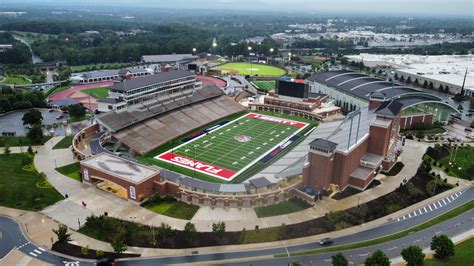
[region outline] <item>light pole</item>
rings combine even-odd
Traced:
[[[291,58],[292,54],[290,51],[288,54],[288,59],[290,65],[291,63]]]
[[[193,51],[193,55],[195,55],[195,54],[197,50],[198,49],[194,48],[191,50]]]
[[[249,53],[249,57],[250,71],[250,76],[252,76],[252,67],[251,56],[251,52],[252,48],[250,45],[248,48]]]
[[[273,63],[273,56],[274,48],[270,48],[269,50],[270,52],[270,56],[272,60],[272,65]]]
[[[214,54],[216,54],[216,51],[217,43],[215,40],[212,44]]]

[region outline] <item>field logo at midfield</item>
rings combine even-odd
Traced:
[[[191,159],[181,155],[175,154],[171,152],[167,152],[159,156],[159,160],[160,159],[169,163],[174,163],[187,168],[191,169],[214,176],[228,180],[234,176],[236,172],[220,167],[210,164],[196,160]]]
[[[234,139],[239,142],[247,142],[251,140],[251,137],[250,136],[242,135],[237,135],[239,136],[234,136]]]
[[[278,123],[286,125],[293,126],[300,128],[304,127],[307,125],[306,123],[288,120],[274,117],[262,115],[260,114],[251,113],[247,115],[247,117],[254,118],[261,120]]]

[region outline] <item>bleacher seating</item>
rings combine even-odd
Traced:
[[[113,135],[117,139],[140,154],[144,154],[174,139],[179,136],[202,126],[230,115],[246,109],[231,98],[223,95],[221,90],[215,87],[211,87],[207,86],[191,94],[187,93],[161,99],[152,104],[143,105],[137,110],[121,112],[113,112],[103,115],[98,118],[99,123],[109,130]]]

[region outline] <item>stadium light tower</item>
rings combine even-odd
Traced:
[[[250,76],[252,76],[252,67],[251,56],[251,52],[252,48],[250,45],[248,48],[249,53],[249,57],[250,71]]]
[[[216,53],[217,42],[215,38],[214,39],[212,43],[212,45],[214,56]]]

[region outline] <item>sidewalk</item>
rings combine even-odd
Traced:
[[[26,153],[29,147],[30,146],[17,146],[13,147],[9,147],[10,153],[14,154],[15,153]],[[34,151],[35,151],[40,148],[42,148],[42,146],[31,146],[33,150]],[[4,154],[5,152],[5,147],[1,147],[0,150],[0,154]]]
[[[316,235],[301,238],[285,240],[284,242],[280,241],[250,244],[220,246],[184,249],[156,249],[150,248],[128,247],[127,252],[134,253],[139,253],[143,257],[177,256],[178,255],[190,255],[192,251],[199,251],[199,254],[207,254],[227,252],[244,251],[266,248],[272,248],[285,245],[287,246],[314,242],[326,237],[336,238],[368,230],[386,224],[389,219],[393,220],[407,213],[429,204],[454,193],[467,188],[460,186],[413,205],[407,208],[370,222],[342,230]],[[51,237],[56,237],[51,229],[56,229],[60,223],[40,213],[32,212],[0,207],[0,215],[6,215],[11,217],[20,222],[25,232],[32,241],[45,248],[51,249]],[[71,230],[73,240],[71,243],[81,246],[89,245],[89,248],[98,250],[108,251],[112,251],[110,244],[94,239]],[[25,231],[28,227],[28,232]]]
[[[61,137],[55,137],[38,150],[35,162],[38,171],[46,173],[50,182],[63,194],[68,194],[69,198],[47,208],[41,212],[52,218],[61,222],[74,229],[79,229],[79,224],[84,224],[87,217],[93,214],[98,215],[108,212],[109,216],[153,226],[163,223],[169,224],[174,229],[183,230],[185,225],[189,221],[174,218],[154,213],[131,202],[117,197],[109,193],[81,183],[62,175],[54,170],[55,166],[59,166],[74,163],[70,149],[52,150],[52,142],[56,143]],[[337,211],[347,209],[372,200],[391,192],[398,188],[403,179],[408,179],[414,176],[421,161],[424,153],[429,144],[411,140],[407,140],[401,158],[405,165],[401,172],[396,176],[387,177],[381,174],[377,177],[383,184],[353,196],[340,200],[326,199],[307,209],[299,212],[284,215],[262,218],[258,218],[253,209],[231,209],[227,210],[221,209],[214,209],[207,207],[201,207],[192,220],[198,231],[212,232],[212,223],[219,221],[225,221],[227,231],[240,231],[245,228],[250,230],[256,226],[262,228],[279,226],[283,223],[287,225],[298,223],[324,216],[330,211]],[[460,185],[469,185],[469,181],[461,180]],[[87,202],[87,208],[82,207],[82,201]]]

